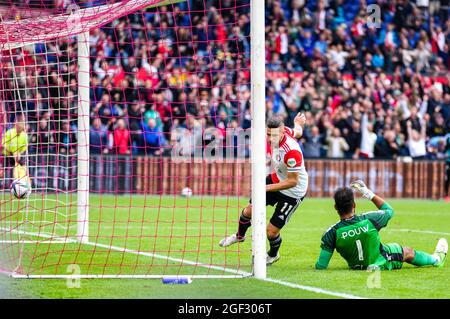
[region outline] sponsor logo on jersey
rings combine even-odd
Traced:
[[[348,237],[353,237],[362,233],[364,233],[368,232],[368,225],[367,225],[363,227],[359,227],[355,229],[352,229],[346,232],[343,232],[341,238],[344,239]]]

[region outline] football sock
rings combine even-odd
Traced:
[[[251,218],[247,217],[243,215],[244,209],[241,213],[241,215],[239,221],[239,225],[237,235],[238,238],[246,237],[245,236],[247,230],[251,225]]]
[[[277,237],[270,239],[269,238],[270,249],[268,253],[268,254],[270,257],[274,257],[276,256],[281,245],[282,241],[281,235],[278,235]]]
[[[420,251],[414,250],[415,252],[415,256],[411,262],[411,264],[415,265],[416,266],[423,266],[432,265],[436,264],[439,260],[436,259],[433,255]]]

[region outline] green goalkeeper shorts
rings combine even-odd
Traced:
[[[391,243],[389,244],[382,244],[382,246],[381,253],[386,260],[386,262],[379,268],[382,270],[388,270],[401,269],[403,264],[403,247],[396,243]]]

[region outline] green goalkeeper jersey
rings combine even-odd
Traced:
[[[370,265],[376,265],[381,266],[387,261],[383,254],[383,249],[379,234],[379,230],[387,225],[388,221],[393,217],[393,210],[389,204],[384,203],[380,210],[370,212],[360,215],[355,215],[349,219],[342,220],[329,228],[322,237],[321,248],[326,251],[332,254],[335,249],[347,262],[350,268],[355,269],[365,269]]]

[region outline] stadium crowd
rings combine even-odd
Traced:
[[[449,47],[450,27],[448,0],[387,1],[307,0],[266,0],[266,56],[267,76],[265,109],[268,115],[278,114],[284,117],[286,125],[291,126],[296,113],[304,112],[308,118],[301,142],[305,157],[352,158],[376,158],[391,159],[404,156],[420,159],[444,158],[449,155],[450,101]],[[228,128],[248,129],[250,125],[250,22],[248,1],[239,5],[233,0],[199,1],[190,0],[176,5],[131,14],[92,32],[90,36],[91,74],[91,128],[90,133],[91,153],[145,154],[160,155],[169,154],[172,146],[187,138],[176,129],[183,128],[191,132],[196,139],[201,139],[202,128],[219,128],[219,138],[224,138]],[[16,50],[16,65],[24,66],[20,78],[22,108],[27,109],[33,151],[76,152],[76,70],[74,41],[60,40],[56,43],[34,45],[34,50],[39,54],[33,62],[27,47]],[[2,63],[2,98],[6,114],[18,105],[7,101],[17,100],[13,88],[11,67],[5,54]],[[373,3],[379,5],[380,19],[369,20],[367,6]],[[212,137],[207,134],[200,143],[205,146]],[[81,1],[86,6],[95,5],[97,1]],[[37,81],[29,80],[38,72]]]

